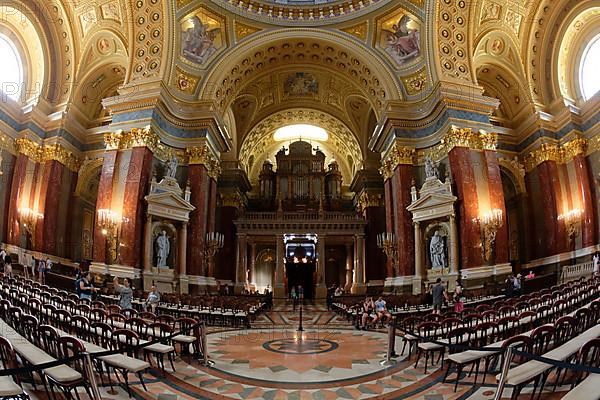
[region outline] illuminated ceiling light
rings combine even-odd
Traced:
[[[275,141],[282,141],[298,139],[304,139],[322,141],[328,141],[328,134],[324,129],[317,126],[306,124],[295,124],[293,125],[288,125],[277,129],[274,134],[273,137]]]

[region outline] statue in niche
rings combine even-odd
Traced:
[[[156,256],[157,260],[156,265],[160,268],[168,268],[167,264],[167,260],[170,252],[170,244],[169,239],[165,230],[163,230],[156,240]]]
[[[437,164],[433,162],[432,158],[428,155],[425,160],[425,169],[426,177],[427,179],[432,178],[434,177],[439,179],[439,173]]]
[[[174,179],[176,174],[178,165],[178,160],[177,158],[174,154],[169,161],[166,162],[165,177]]]
[[[430,245],[430,256],[433,269],[442,269],[446,267],[445,246],[444,240],[437,230],[436,230],[431,238]]]
[[[209,31],[197,15],[191,18],[192,26],[182,33],[183,55],[190,60],[201,64],[205,63],[208,58],[217,51],[214,41],[219,30],[218,28]]]

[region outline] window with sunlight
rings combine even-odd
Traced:
[[[317,126],[306,124],[296,124],[292,125],[288,125],[277,129],[274,134],[274,141],[280,141],[300,139],[323,141],[327,141],[328,135],[326,131],[322,128]]]
[[[588,100],[600,90],[600,73],[598,72],[600,69],[600,35],[598,35],[591,40],[583,54],[580,72],[580,78],[581,88],[584,100]]]
[[[13,100],[18,101],[20,96],[23,82],[23,70],[20,56],[12,41],[2,35],[0,35],[0,64],[0,90],[3,92],[2,97],[7,96]]]

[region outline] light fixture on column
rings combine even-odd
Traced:
[[[387,257],[391,262],[394,273],[394,277],[398,275],[398,270],[397,266],[398,260],[398,251],[394,234],[391,232],[384,232],[377,235],[377,243],[379,248],[383,250]]]
[[[495,245],[496,236],[498,231],[503,225],[503,211],[500,209],[493,209],[484,213],[478,218],[474,220],[480,224],[483,246],[484,261],[491,262]]]
[[[130,221],[126,218],[125,218],[119,213],[109,209],[99,209],[97,212],[97,225],[105,237],[108,244],[107,249],[107,262],[110,264],[119,260],[120,256],[120,248],[124,245],[119,242],[120,230],[121,224]]]
[[[568,238],[570,243],[574,241],[578,237],[580,233],[580,224],[583,214],[583,210],[576,208],[568,211],[558,216],[558,221],[562,221],[564,224],[567,232]]]
[[[213,259],[216,254],[224,245],[224,234],[217,232],[208,232],[206,235],[204,252],[205,266],[206,269],[209,265],[209,264],[213,262]],[[209,271],[205,271],[205,275],[208,275]]]
[[[34,236],[36,226],[39,220],[43,219],[44,215],[35,210],[29,208],[24,207],[18,209],[18,217],[20,222],[31,239],[31,244],[33,245],[35,234]]]

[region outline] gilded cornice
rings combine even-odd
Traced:
[[[384,157],[382,161],[382,166],[379,170],[383,176],[385,181],[393,175],[394,171],[398,165],[413,165],[416,152],[415,148],[401,145],[397,143],[394,143],[388,153]]]
[[[584,138],[578,137],[561,145],[554,143],[544,143],[537,149],[531,152],[524,157],[524,161],[525,167],[528,172],[536,168],[537,166],[546,161],[553,161],[559,163],[568,163],[575,157],[579,155],[585,155],[588,148],[588,140]]]
[[[120,130],[115,132],[105,133],[104,139],[106,150],[123,150],[138,147],[147,147],[154,153],[159,147],[161,143],[158,135],[153,131],[151,127],[147,127],[143,128],[133,128],[129,131],[124,131]]]
[[[376,193],[370,193],[366,191],[362,191],[358,197],[356,206],[359,213],[362,213],[366,209],[370,207],[379,207],[384,205],[383,198],[382,194]]]
[[[15,145],[18,152],[19,153],[23,154],[33,161],[37,163],[54,160],[62,164],[72,171],[77,172],[81,165],[81,160],[70,151],[59,144],[55,144],[44,146],[38,144],[27,138],[20,138],[15,140]]]
[[[478,150],[496,150],[498,135],[495,133],[489,133],[481,131],[475,132],[470,128],[461,128],[452,126],[447,133],[442,139],[440,144],[446,152],[450,152],[455,147],[466,147]]]
[[[221,173],[221,169],[219,160],[214,156],[207,145],[201,145],[203,146],[190,147],[186,148],[186,154],[188,158],[188,165],[203,165],[207,168],[208,174],[210,177],[216,180]]]

